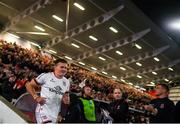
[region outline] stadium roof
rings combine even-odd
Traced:
[[[133,0],[136,4],[129,0],[70,0],[69,5],[68,0],[0,0],[0,23],[2,26],[2,33],[7,32],[17,35],[22,38],[27,39],[41,46],[45,50],[50,52],[56,56],[60,56],[73,61],[73,62],[109,77],[113,78],[122,82],[133,83],[134,85],[145,86],[151,82],[165,81],[167,83],[180,77],[180,51],[178,43],[166,32],[149,19],[150,18],[143,13],[141,4],[138,3],[137,0]],[[136,5],[137,4],[142,9],[139,9]],[[68,9],[67,4],[69,7],[69,13]]]

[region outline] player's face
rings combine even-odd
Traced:
[[[60,76],[64,76],[67,72],[67,65],[68,67],[67,63],[59,63],[55,66],[54,70],[55,68],[55,71],[56,75]]]
[[[122,95],[121,91],[119,90],[121,89],[114,89],[113,96],[115,100],[121,99]]]

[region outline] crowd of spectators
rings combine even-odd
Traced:
[[[21,95],[26,92],[25,86],[24,86],[26,82],[31,80],[34,76],[35,77],[41,73],[50,71],[52,68],[54,58],[44,55],[42,55],[40,51],[30,49],[26,49],[19,46],[14,43],[8,43],[5,41],[1,40],[0,43],[0,94],[4,97],[9,101],[10,101],[11,103],[12,99],[16,99]],[[95,99],[107,101],[111,101],[112,97],[111,95],[111,91],[115,85],[120,85],[122,92],[124,92],[128,93],[128,98],[132,104],[132,107],[138,108],[136,107],[141,104],[138,103],[143,103],[143,104],[149,100],[150,100],[150,96],[129,86],[129,85],[121,83],[119,83],[114,80],[101,76],[94,72],[92,72],[76,65],[70,63],[69,68],[66,77],[70,80],[71,86],[70,90],[73,92],[77,92],[77,93],[81,90],[79,84],[88,79],[93,86],[93,96]]]

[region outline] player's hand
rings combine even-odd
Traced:
[[[39,105],[44,105],[46,101],[46,98],[44,97],[39,97],[41,96],[38,97],[35,99],[37,103],[41,104]]]

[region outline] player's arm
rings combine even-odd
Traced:
[[[41,105],[45,103],[45,98],[43,97],[39,97],[41,96],[37,95],[36,90],[37,88],[38,90],[39,86],[36,82],[35,80],[37,79],[32,79],[30,82],[26,83],[26,88],[28,92],[29,92],[36,102],[40,103]]]

